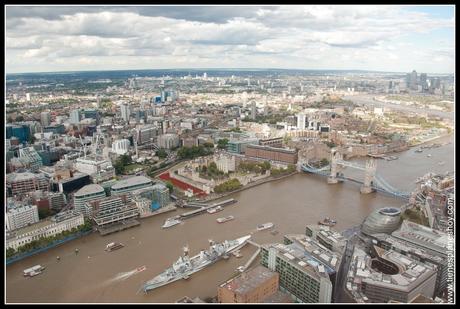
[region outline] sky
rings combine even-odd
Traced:
[[[252,68],[360,70],[395,72],[454,73],[455,61],[455,6],[445,6],[320,5],[288,5],[284,6],[5,6],[5,64],[7,73],[107,70],[221,68]]]

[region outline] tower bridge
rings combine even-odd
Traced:
[[[378,192],[389,194],[393,196],[408,200],[411,196],[411,192],[403,192],[392,186],[380,175],[377,173],[377,169],[375,161],[373,158],[368,159],[365,165],[362,165],[355,162],[345,161],[341,153],[334,149],[332,150],[331,157],[331,161],[330,165],[322,168],[317,168],[312,166],[307,162],[300,162],[300,169],[306,172],[312,173],[327,177],[327,182],[330,184],[336,184],[345,181],[350,181],[361,185],[360,192],[366,194],[377,191]],[[346,167],[352,168],[364,171],[364,177],[363,181],[357,180],[344,176],[343,171]]]

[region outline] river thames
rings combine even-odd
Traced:
[[[208,246],[208,239],[219,241],[234,239],[252,233],[253,240],[258,243],[281,242],[284,234],[293,233],[304,233],[306,225],[313,224],[327,216],[337,220],[336,229],[340,231],[359,224],[375,209],[389,206],[400,207],[404,201],[377,193],[363,195],[359,193],[359,187],[352,183],[328,185],[323,177],[303,173],[258,186],[226,197],[237,199],[237,203],[226,207],[224,211],[212,215],[207,213],[187,220],[180,225],[167,229],[160,228],[166,218],[187,211],[182,209],[141,220],[141,226],[106,236],[101,236],[95,233],[10,265],[6,269],[6,302],[118,303],[155,302],[174,302],[184,296],[205,298],[216,296],[218,285],[230,278],[237,267],[244,264],[255,251],[254,247],[248,244],[241,250],[243,257],[239,259],[232,256],[229,260],[222,260],[193,275],[187,280],[182,280],[146,293],[138,292],[143,283],[169,267],[182,253],[182,246],[188,245],[193,256]],[[412,190],[415,186],[414,179],[431,171],[441,173],[454,170],[454,153],[453,136],[439,140],[452,143],[416,154],[413,148],[397,155],[400,159],[392,161],[377,160],[377,172],[392,185],[404,191]],[[38,276],[31,278],[23,278],[22,270],[37,264],[46,265],[46,270]],[[273,236],[269,231],[255,232],[256,225],[272,221],[279,234]],[[106,244],[113,241],[124,243],[126,247],[110,253],[104,251]],[[216,218],[234,214],[235,220],[222,224],[216,223]],[[136,274],[128,273],[144,264],[148,268],[144,271]],[[354,171],[346,172],[359,178],[361,173]],[[74,252],[75,248],[80,249],[77,256]],[[60,255],[60,261],[55,260]]]

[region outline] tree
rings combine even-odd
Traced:
[[[19,122],[24,121],[24,117],[22,115],[18,115],[15,120],[15,121]]]
[[[205,142],[204,144],[203,142],[203,147],[208,148],[214,148],[214,144],[210,142]]]
[[[329,164],[329,163],[328,159],[324,158],[322,160],[321,158],[320,164],[321,166],[325,166]]]
[[[167,183],[166,181],[166,186],[169,190],[170,194],[173,193],[174,188],[173,184],[169,181]]]
[[[220,139],[218,142],[218,146],[216,146],[220,149],[226,149],[227,147],[227,145],[229,141],[228,139],[224,138],[225,139]]]
[[[167,153],[165,149],[161,148],[163,149],[159,149],[156,153],[156,154],[159,158],[163,159],[167,157]]]
[[[50,214],[50,210],[48,209],[39,209],[38,211],[40,221],[41,220],[49,216]]]
[[[114,167],[115,169],[117,174],[122,174],[124,171],[126,166],[132,163],[132,160],[130,156],[125,154],[126,155],[123,155],[118,158],[117,159],[115,165],[114,163]]]

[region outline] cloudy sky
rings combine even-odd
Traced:
[[[355,69],[400,72],[416,71],[430,73],[453,73],[455,49],[454,29],[455,23],[454,6],[290,6],[161,6],[6,6],[6,73],[96,70],[191,68],[274,68],[297,69]]]

